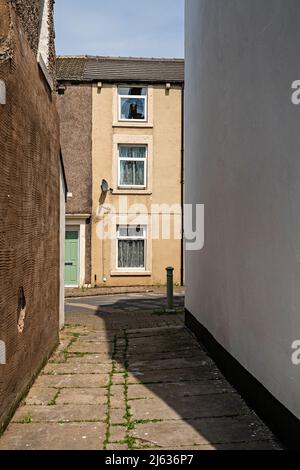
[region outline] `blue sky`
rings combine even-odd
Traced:
[[[55,12],[56,18],[56,46],[58,54],[71,55],[79,54],[125,56],[168,57],[184,57],[184,0],[56,0]]]

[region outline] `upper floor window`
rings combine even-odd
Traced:
[[[124,121],[132,120],[139,121],[147,121],[147,107],[148,91],[146,87],[118,87],[119,103],[119,120]]]
[[[147,145],[119,145],[118,149],[119,151],[119,179],[118,183],[119,187],[126,187],[145,188],[147,184]]]

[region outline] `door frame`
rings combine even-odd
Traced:
[[[79,231],[79,243],[78,241],[79,249],[79,254],[78,263],[79,267],[78,282],[78,287],[86,286],[86,278],[85,280],[86,272],[86,228],[87,220],[92,216],[89,214],[66,214],[66,230],[74,230],[74,229]]]
[[[67,227],[66,225],[66,232],[76,232],[78,233],[77,244],[77,281],[75,285],[71,285],[65,284],[65,288],[79,288],[80,284],[79,285],[80,281],[80,228],[81,227],[68,225]]]

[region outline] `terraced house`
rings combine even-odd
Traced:
[[[97,57],[59,57],[57,63],[57,73],[59,84],[58,108],[61,120],[61,140],[70,194],[67,207],[65,281],[66,287],[89,285],[127,286],[165,284],[165,268],[170,265],[174,266],[174,282],[182,285],[184,278],[182,229],[183,183],[183,112],[184,60],[174,59],[152,59]]]

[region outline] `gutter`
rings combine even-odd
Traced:
[[[122,79],[114,78],[116,79],[86,78],[77,79],[63,78],[57,78],[57,83],[62,83],[74,85],[87,84],[92,84],[100,82],[108,84],[135,84],[158,85],[164,85],[168,83],[175,86],[183,86],[183,80],[151,80],[143,79],[145,80],[139,79]]]

